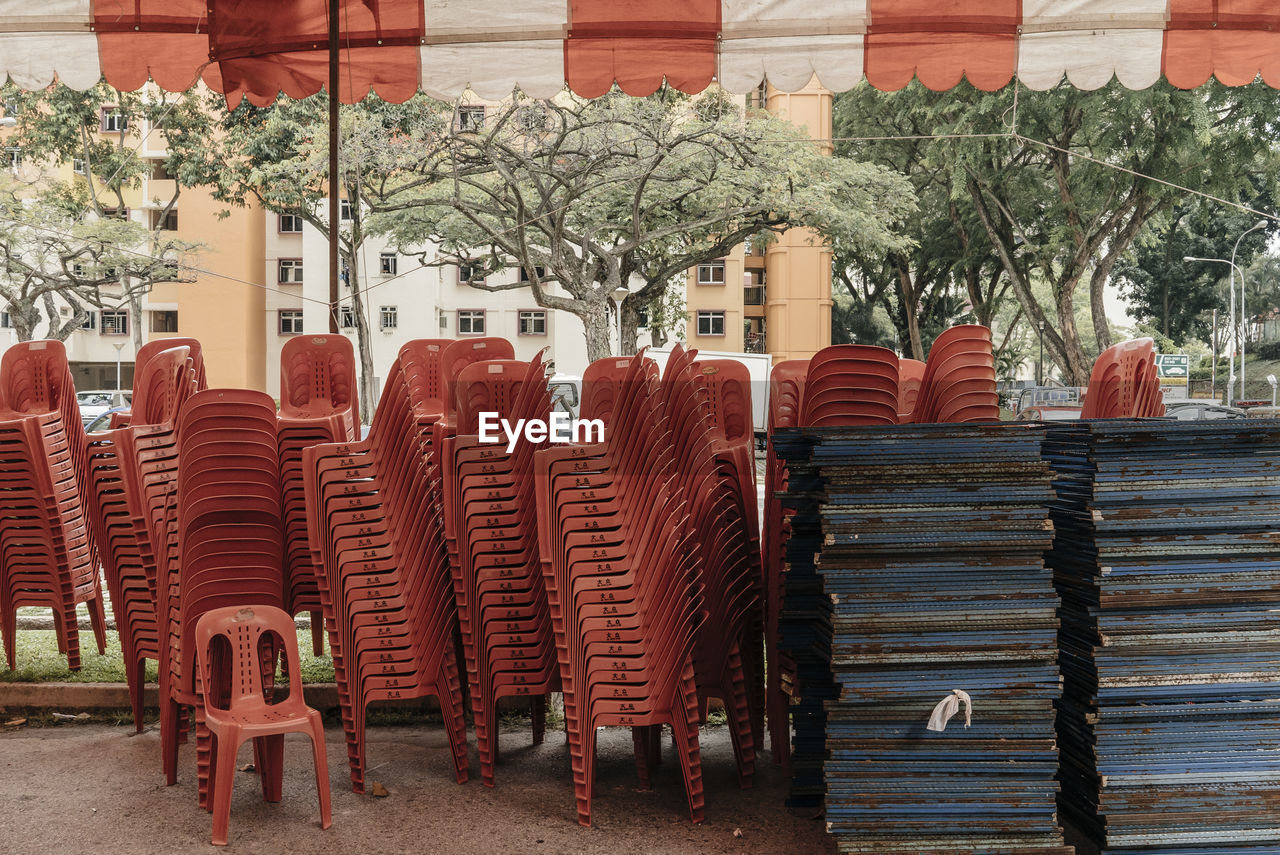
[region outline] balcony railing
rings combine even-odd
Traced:
[[[747,333],[744,339],[744,352],[749,353],[768,353],[766,342],[766,335],[759,333]]]
[[[766,298],[766,286],[751,286],[744,288],[744,305],[751,306],[764,306]]]

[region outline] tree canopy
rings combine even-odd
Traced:
[[[175,180],[172,198],[152,201],[159,214],[149,226],[124,218],[126,190],[138,187],[153,165],[139,155],[126,122],[146,118],[163,127],[172,140],[200,137],[209,120],[183,96],[118,92],[104,83],[80,92],[59,84],[29,93],[9,84],[2,92],[16,125],[7,142],[19,154],[20,162],[0,183],[0,251],[4,258],[0,290],[20,341],[33,339],[42,320],[47,323],[46,336],[64,341],[89,318],[90,307],[105,308],[131,305],[136,313],[140,299],[155,282],[190,278],[183,265],[192,261],[199,245],[162,234],[165,217],[176,205],[183,183]],[[125,117],[114,135],[100,133],[107,113]],[[141,330],[135,325],[135,343],[140,345]]]
[[[912,230],[917,246],[907,260],[884,256],[861,264],[862,275],[881,280],[911,274],[910,297],[937,288],[965,285],[975,315],[1007,288],[1032,326],[1044,322],[1045,349],[1067,379],[1085,384],[1093,354],[1111,343],[1102,296],[1116,265],[1152,220],[1190,196],[1172,183],[1230,200],[1251,199],[1258,182],[1274,180],[1277,164],[1272,142],[1279,106],[1264,84],[1233,88],[1214,83],[1188,92],[1161,83],[1139,92],[1114,83],[1091,93],[1065,85],[1045,92],[1029,92],[1015,83],[996,93],[981,92],[965,84],[947,92],[931,92],[916,84],[896,93],[883,93],[864,86],[838,97],[838,137],[929,137],[896,141],[849,142],[844,153],[906,168],[919,189],[921,212]],[[1075,295],[1082,284],[1087,290],[1095,335],[1086,342],[1075,320]],[[1047,300],[1037,300],[1033,286],[1038,280],[1050,285]]]
[[[421,153],[393,197],[375,207],[374,228],[390,235],[405,249],[430,242],[439,250],[435,263],[460,263],[488,272],[511,266],[527,272],[522,281],[495,283],[473,279],[473,287],[491,291],[528,287],[539,306],[569,312],[583,320],[591,360],[609,355],[610,307],[621,293],[622,350],[634,351],[639,312],[658,305],[670,284],[692,266],[724,256],[747,237],[762,241],[789,228],[807,226],[822,236],[875,252],[906,245],[895,229],[915,204],[909,183],[888,168],[828,156],[798,128],[763,112],[745,111],[715,90],[694,99],[665,88],[649,98],[633,98],[617,92],[590,101],[567,95],[546,102],[518,94],[477,121],[451,122],[449,133]],[[473,107],[459,106],[456,115],[478,116]]]

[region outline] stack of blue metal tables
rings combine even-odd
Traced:
[[[1207,855],[1250,852],[1280,853],[1280,516],[1280,420],[1189,422],[1114,420],[1053,426],[1044,449],[1055,474],[1057,544],[1048,558],[1063,602],[1061,642],[1065,689],[1059,718],[1064,814],[1110,855]]]
[[[1050,472],[1042,457],[1043,428],[1024,425],[907,425],[792,430],[774,436],[790,472],[786,502],[794,511],[779,645],[796,660],[800,699],[794,712],[793,803],[801,806],[825,798],[826,819],[843,852],[860,853],[1068,853],[1057,819],[1057,753],[1053,707],[1062,690],[1057,661],[1058,599],[1042,556],[1052,543]],[[966,728],[963,711],[939,733],[925,728],[935,706],[958,689],[972,701],[972,724]]]

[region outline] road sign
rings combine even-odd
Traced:
[[[1184,383],[1189,375],[1189,356],[1184,354],[1157,354],[1155,357],[1158,377],[1163,380],[1167,378],[1171,380],[1181,379]]]

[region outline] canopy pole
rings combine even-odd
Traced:
[[[339,29],[338,24],[339,0],[329,0],[329,78],[328,82],[329,126],[329,293],[329,332],[335,334],[339,332],[339,237],[340,210],[338,170],[339,120]]]

